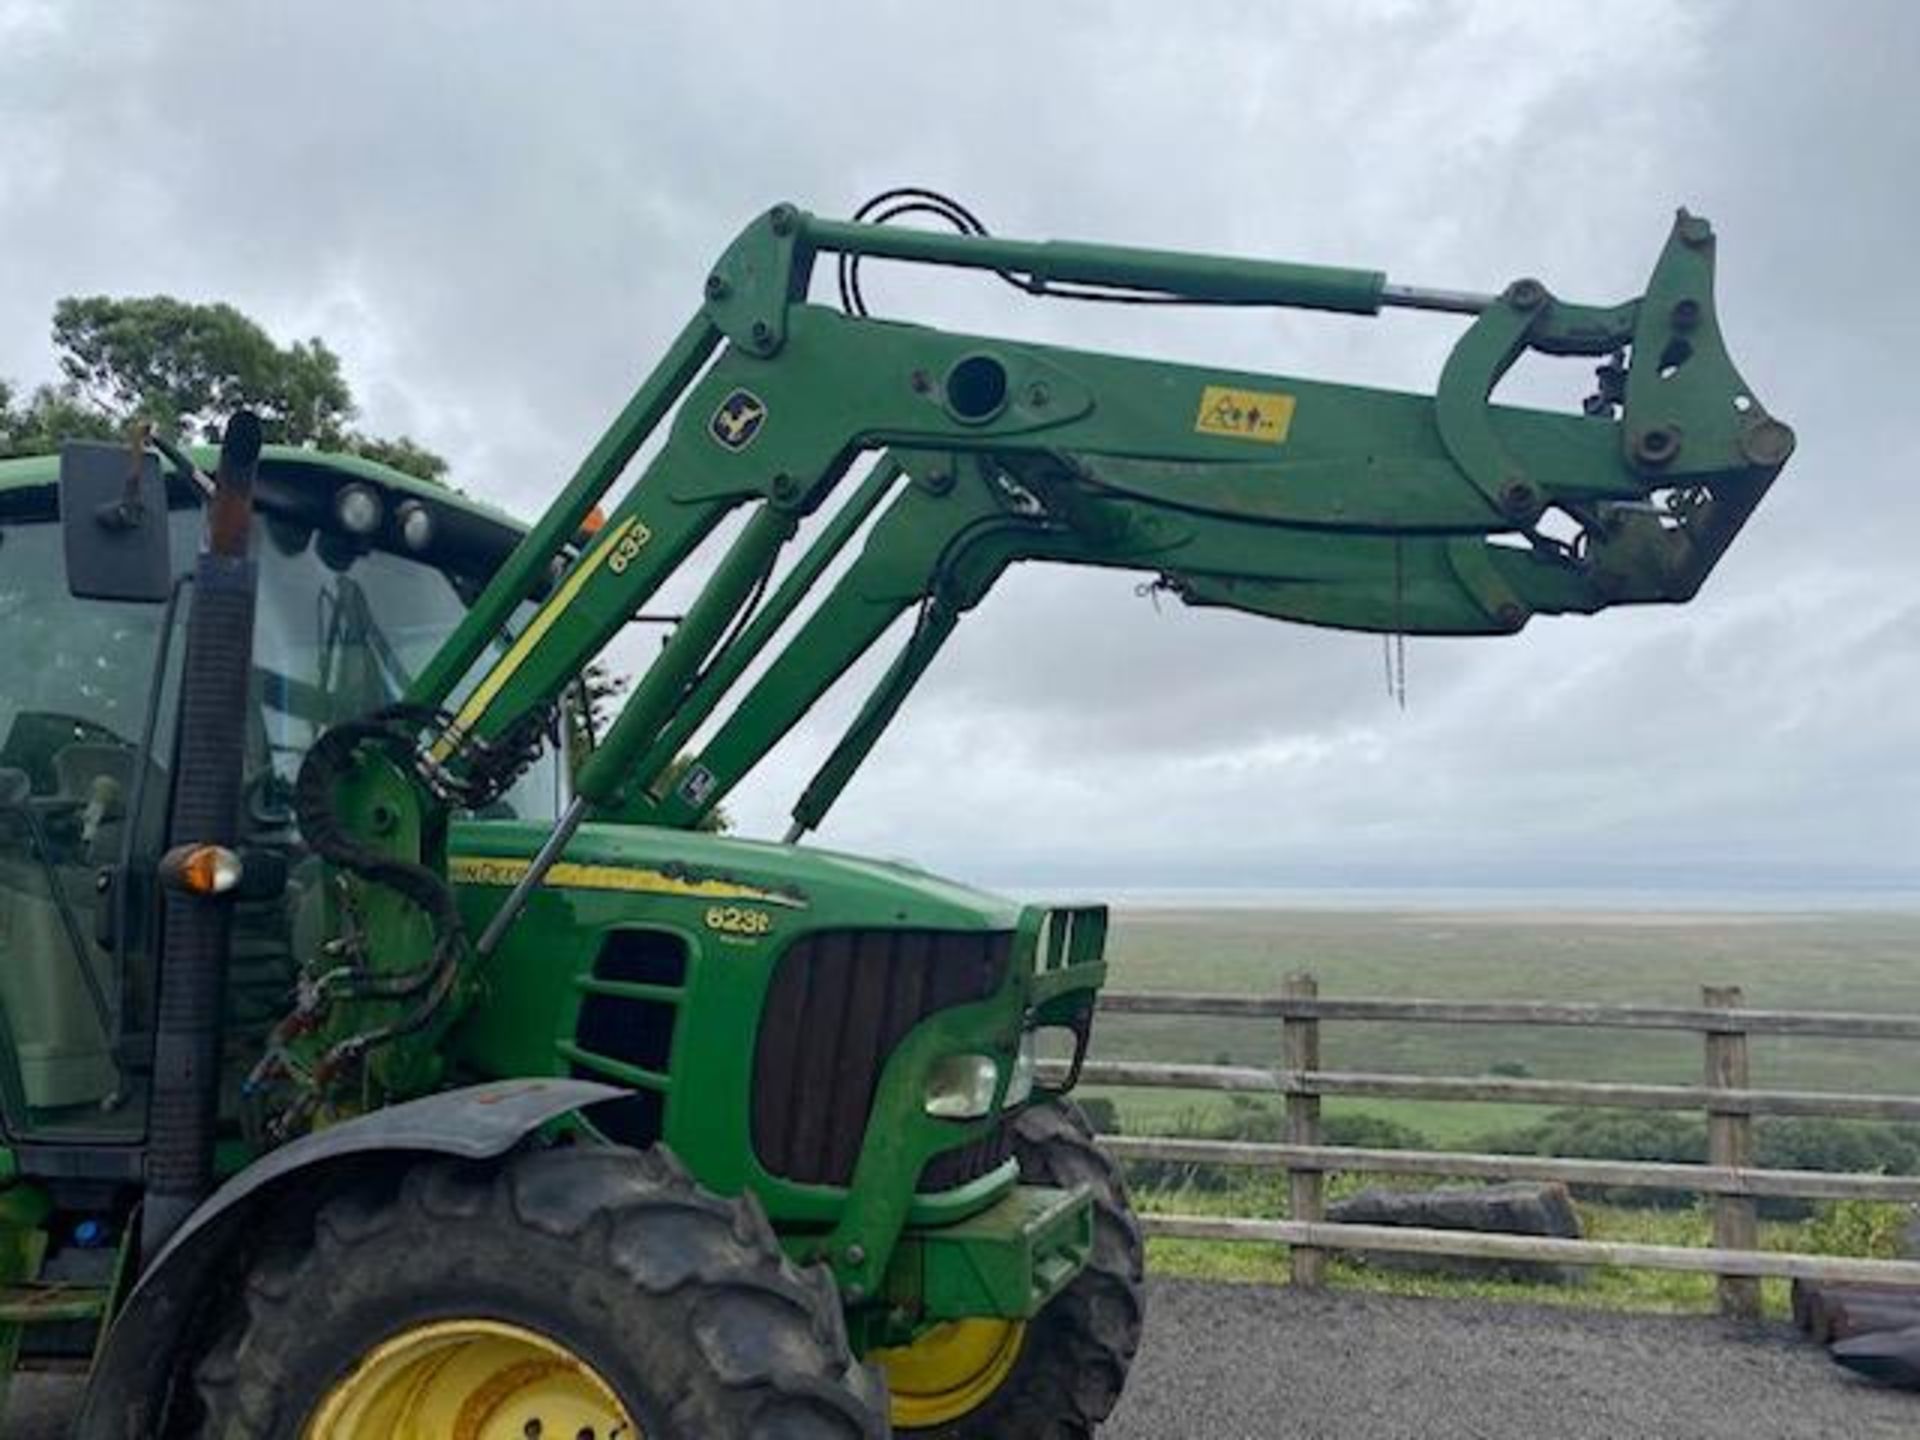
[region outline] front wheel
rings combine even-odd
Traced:
[[[1144,1243],[1116,1165],[1098,1147],[1080,1108],[1065,1100],[1031,1106],[1014,1120],[1013,1140],[1023,1183],[1064,1188],[1086,1185],[1093,1197],[1094,1245],[1088,1267],[1037,1315],[1026,1322],[974,1318],[937,1326],[910,1346],[877,1353],[890,1387],[894,1434],[919,1440],[1081,1440],[1092,1435],[1118,1402],[1140,1339],[1144,1309]]]
[[[250,1265],[232,1321],[195,1373],[207,1440],[388,1440],[405,1435],[471,1440],[701,1440],[722,1435],[771,1440],[885,1440],[884,1400],[875,1376],[851,1358],[837,1297],[823,1271],[802,1272],[784,1259],[759,1207],[702,1191],[666,1153],[585,1147],[525,1152],[493,1166],[430,1161],[410,1169],[395,1192],[354,1191],[320,1209],[307,1242],[269,1250]]]

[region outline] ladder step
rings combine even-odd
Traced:
[[[107,1288],[64,1284],[17,1283],[0,1285],[0,1324],[34,1325],[97,1319],[106,1313],[110,1293]]]

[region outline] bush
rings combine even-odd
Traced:
[[[1215,1193],[1228,1189],[1232,1178],[1229,1171],[1220,1166],[1160,1160],[1125,1160],[1122,1167],[1129,1187],[1144,1191],[1193,1191]],[[1223,1129],[1230,1131],[1242,1118],[1237,1113],[1224,1122],[1209,1121],[1199,1110],[1184,1110],[1166,1128],[1166,1137],[1180,1139],[1244,1138],[1236,1134],[1221,1134]]]
[[[1212,1119],[1199,1111],[1183,1111],[1168,1128],[1170,1138],[1283,1144],[1288,1135],[1284,1107],[1251,1096],[1237,1095],[1227,1114]],[[1138,1189],[1218,1193],[1231,1189],[1246,1172],[1240,1167],[1199,1163],[1141,1160],[1126,1164],[1128,1182]],[[1324,1117],[1321,1125],[1322,1143],[1363,1148],[1400,1149],[1432,1149],[1430,1138],[1410,1127],[1380,1116],[1362,1113]]]
[[[1123,1133],[1116,1103],[1109,1097],[1076,1097],[1076,1101],[1092,1128],[1097,1134],[1110,1135]]]
[[[1375,1149],[1429,1150],[1434,1148],[1429,1137],[1408,1125],[1380,1116],[1363,1112],[1323,1117],[1321,1128],[1324,1144]]]
[[[1804,1248],[1817,1253],[1886,1259],[1899,1258],[1902,1253],[1904,1232],[1913,1215],[1911,1206],[1854,1199],[1818,1203],[1805,1229]]]
[[[1760,1119],[1755,1126],[1756,1164],[1767,1168],[1895,1174],[1920,1173],[1920,1125],[1794,1117]],[[1767,1218],[1800,1219],[1825,1213],[1826,1207],[1801,1199],[1764,1199],[1759,1202],[1759,1213]]]
[[[1708,1151],[1705,1120],[1663,1112],[1565,1109],[1553,1112],[1533,1126],[1486,1135],[1473,1142],[1472,1149],[1500,1153],[1551,1155],[1581,1158],[1678,1163],[1704,1163]],[[1575,1186],[1574,1193],[1581,1198],[1616,1205],[1645,1208],[1689,1208],[1698,1198],[1690,1191],[1598,1186]]]
[[[1920,1126],[1879,1122],[1842,1121],[1813,1118],[1767,1118],[1757,1122],[1755,1142],[1759,1164],[1771,1168],[1910,1174],[1920,1168]]]
[[[1537,1125],[1480,1137],[1472,1148],[1500,1153],[1555,1155],[1584,1158],[1700,1164],[1707,1160],[1707,1131],[1704,1119],[1668,1113],[1572,1109],[1555,1111]],[[1755,1123],[1756,1165],[1767,1168],[1897,1174],[1920,1173],[1920,1126],[1810,1118],[1763,1118]],[[1580,1185],[1574,1190],[1581,1198],[1634,1208],[1687,1208],[1698,1202],[1694,1192]],[[1759,1214],[1769,1219],[1800,1220],[1816,1213],[1814,1201],[1768,1197],[1758,1203]]]

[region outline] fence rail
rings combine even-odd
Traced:
[[[1476,1002],[1427,999],[1323,998],[1316,995],[1248,996],[1211,992],[1114,992],[1101,997],[1100,1008],[1104,1013],[1126,1014],[1458,1024],[1700,1031],[1728,1029],[1748,1034],[1829,1037],[1868,1040],[1920,1040],[1920,1016],[1889,1016],[1849,1012],[1803,1012],[1731,1007],[1666,1007],[1592,1003]]]
[[[1296,974],[1276,997],[1122,991],[1102,998],[1104,1013],[1278,1020],[1279,1068],[1113,1060],[1087,1062],[1081,1083],[1280,1095],[1287,1105],[1285,1144],[1141,1136],[1107,1136],[1105,1146],[1121,1158],[1235,1166],[1286,1174],[1290,1219],[1165,1215],[1143,1217],[1150,1235],[1286,1243],[1295,1285],[1322,1285],[1327,1251],[1358,1250],[1715,1273],[1722,1312],[1747,1318],[1760,1311],[1759,1278],[1773,1276],[1838,1283],[1920,1283],[1920,1262],[1873,1260],[1759,1250],[1756,1200],[1761,1198],[1856,1199],[1920,1203],[1920,1176],[1768,1169],[1754,1166],[1752,1118],[1760,1114],[1920,1121],[1920,1096],[1751,1088],[1749,1076],[1749,1036],[1812,1036],[1856,1040],[1920,1040],[1920,1017],[1747,1009],[1737,988],[1707,987],[1697,1007],[1319,997],[1314,977]],[[1325,1218],[1325,1176],[1341,1172],[1545,1181],[1633,1188],[1689,1190],[1712,1197],[1713,1246],[1679,1247],[1331,1222]],[[1708,1123],[1708,1164],[1688,1164],[1332,1146],[1321,1143],[1320,1103],[1327,1095],[1701,1111]],[[1320,1068],[1321,1024],[1356,1021],[1459,1025],[1571,1026],[1695,1032],[1704,1039],[1701,1085],[1646,1084],[1332,1071]]]

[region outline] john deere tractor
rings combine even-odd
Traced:
[[[1038,560],[1134,570],[1187,603],[1385,635],[1507,636],[1537,617],[1691,599],[1788,458],[1793,440],[1732,369],[1714,316],[1712,230],[1683,211],[1641,297],[1599,308],[1562,301],[1533,279],[1484,295],[1391,285],[1380,272],[989,237],[969,213],[927,192],[893,192],[847,223],[777,206],[754,220],[712,268],[695,315],[535,525],[361,460],[265,445],[254,415],[232,415],[217,454],[150,433],[0,465],[0,1374],[28,1364],[89,1366],[82,1436],[302,1440],[928,1436],[1004,1440],[1091,1435],[1119,1398],[1142,1330],[1142,1239],[1121,1182],[1070,1101],[1104,976],[1104,909],[1015,904],[918,871],[804,845],[958,624],[1013,564]],[[863,258],[986,272],[1040,300],[1457,313],[1466,324],[1431,396],[1093,353],[871,318],[862,292]],[[704,822],[822,695],[893,630],[895,655],[773,843],[710,834]],[[597,727],[588,666],[698,551],[705,578],[608,725]],[[1594,393],[1562,414],[1492,403],[1500,378],[1528,352],[1595,358]],[[837,265],[839,305],[808,299],[822,261]],[[953,228],[888,223],[927,211]]]

